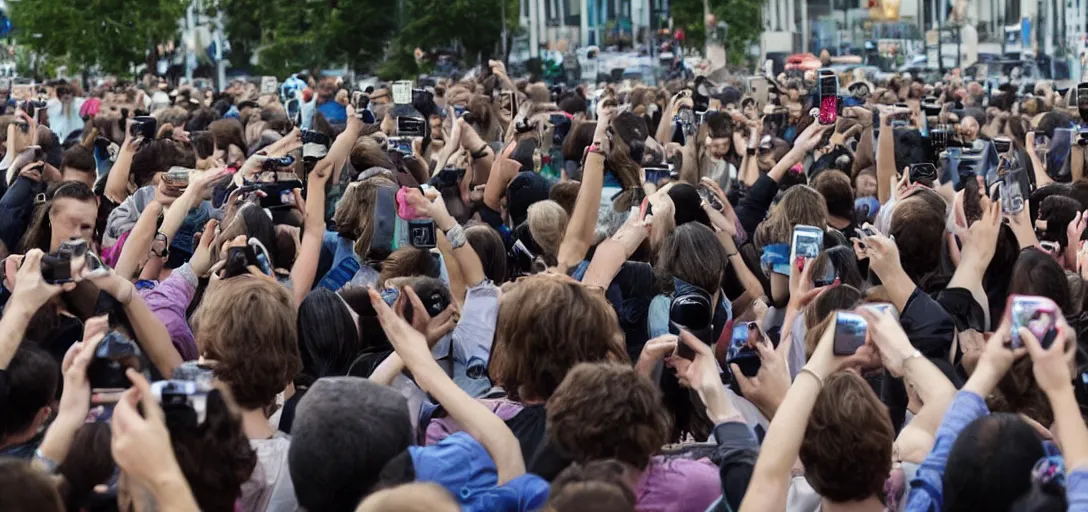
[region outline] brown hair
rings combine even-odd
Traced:
[[[573,213],[574,208],[580,188],[580,181],[563,181],[554,185],[549,192],[549,199],[562,206],[569,216]]]
[[[379,282],[383,283],[391,279],[402,277],[411,277],[423,275],[429,275],[434,264],[431,254],[428,250],[411,247],[403,247],[398,249],[382,262]]]
[[[393,163],[389,158],[387,153],[383,151],[377,140],[369,136],[359,137],[352,149],[350,159],[352,166],[356,171],[361,173],[372,167],[379,167],[391,170],[395,168]]]
[[[239,120],[230,118],[216,120],[209,124],[208,130],[214,135],[217,142],[217,147],[225,151],[229,151],[229,146],[234,145],[244,152],[248,149],[245,142],[244,129],[242,124]]]
[[[548,509],[555,512],[634,512],[637,499],[625,478],[626,468],[621,462],[609,459],[590,462],[584,465],[573,463],[561,472],[552,483],[549,496]]]
[[[896,204],[891,216],[889,233],[897,240],[910,242],[899,244],[900,259],[903,269],[916,284],[920,284],[926,276],[933,274],[939,266],[941,250],[946,229],[946,219],[947,205],[937,193],[928,189],[920,189],[914,194]]]
[[[355,241],[355,253],[364,258],[369,250],[374,228],[373,218],[379,188],[389,186],[398,186],[393,180],[385,176],[377,175],[360,182],[350,184],[345,190],[341,199],[337,205],[333,217],[337,231],[341,236]]]
[[[793,230],[796,225],[810,225],[822,229],[826,229],[827,207],[823,197],[819,192],[812,188],[804,185],[798,185],[790,188],[783,196],[779,204],[772,208],[766,220],[760,224],[755,233],[755,245],[761,249],[768,245],[779,243],[791,243]]]
[[[805,478],[817,493],[829,500],[840,503],[861,500],[876,496],[883,501],[883,488],[892,464],[892,451],[895,435],[887,409],[873,391],[867,382],[854,372],[845,371],[830,375],[817,397],[807,424],[798,456],[805,467]]]
[[[854,192],[849,178],[844,173],[834,170],[828,170],[821,173],[813,180],[812,185],[824,198],[829,214],[842,218],[852,219],[854,212]]]
[[[496,284],[500,284],[506,281],[507,275],[507,252],[501,236],[495,229],[485,224],[479,224],[468,227],[465,231],[467,242],[477,254],[483,267],[486,277]]]
[[[547,432],[550,442],[561,452],[580,463],[609,458],[613,458],[641,469],[648,465],[652,456],[659,452],[671,435],[670,419],[656,385],[637,373],[630,365],[613,363],[580,363],[571,370],[547,403]]]
[[[16,512],[63,512],[65,508],[53,482],[46,474],[35,469],[27,461],[13,458],[0,458],[0,488],[7,490],[0,494],[0,510]]]
[[[489,365],[489,373],[494,382],[501,384],[511,398],[539,400],[550,397],[570,369],[579,362],[629,361],[616,315],[604,296],[567,277],[546,274],[522,279],[505,291],[500,302],[492,354]]]
[[[228,385],[233,396],[239,405],[246,409],[258,409],[271,404],[277,395],[301,370],[302,365],[298,346],[296,320],[297,313],[291,295],[285,287],[273,281],[248,275],[242,275],[222,281],[208,289],[192,320],[198,346],[204,356],[216,362],[214,369],[215,376]]]

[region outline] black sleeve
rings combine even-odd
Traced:
[[[945,289],[938,293],[935,299],[950,316],[955,324],[957,330],[961,331],[973,329],[979,332],[985,332],[985,312],[968,289],[956,287]]]
[[[713,431],[718,445],[715,458],[720,461],[719,466],[721,484],[723,495],[717,510],[739,510],[759,454],[759,446],[755,437],[746,424],[738,422],[727,422],[716,426]]]
[[[19,176],[0,200],[0,239],[8,248],[10,252],[15,252],[19,241],[25,232],[30,222],[30,217],[33,210],[35,196],[42,188],[40,184],[26,177]]]
[[[773,201],[779,190],[777,182],[763,174],[758,179],[745,196],[739,202],[736,212],[741,224],[749,236],[753,235],[760,222],[764,220]]]
[[[912,345],[928,358],[947,358],[955,335],[955,324],[952,318],[939,303],[926,294],[919,288],[915,288],[907,302],[901,315],[900,322]]]

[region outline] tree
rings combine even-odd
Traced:
[[[747,52],[750,45],[757,41],[762,31],[761,4],[760,0],[709,0],[710,9],[720,21],[726,22],[729,28],[726,40],[728,61],[730,65],[739,65],[747,61]],[[704,48],[706,32],[702,0],[673,0],[670,4],[670,13],[674,21],[674,26],[683,28],[686,34],[686,45],[698,48]]]
[[[463,56],[466,62],[475,63],[478,56],[485,59],[505,56],[499,55],[502,33],[502,10],[505,2],[506,23],[508,30],[513,31],[518,25],[518,0],[404,0],[407,4],[405,19],[398,40],[406,47],[417,47],[427,50],[458,48],[463,49]]]
[[[305,69],[313,70],[340,65],[350,65],[354,70],[369,71],[376,68],[396,27],[389,12],[389,5],[380,0],[326,0],[303,2],[296,0],[220,0],[219,5],[225,16],[225,32],[232,45],[232,63],[242,65],[255,55],[261,72],[282,76]]]
[[[18,41],[41,54],[65,58],[71,67],[86,69],[96,66],[106,73],[129,74],[133,65],[144,63],[148,54],[156,45],[175,39],[179,29],[179,22],[184,16],[189,0],[13,0],[10,5],[11,17]]]

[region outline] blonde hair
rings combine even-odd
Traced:
[[[529,207],[527,218],[528,227],[533,238],[543,251],[545,259],[549,265],[554,265],[553,260],[557,257],[560,244],[566,231],[569,218],[565,209],[555,201],[545,200],[534,203]]]

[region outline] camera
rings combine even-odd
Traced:
[[[203,423],[206,417],[207,396],[210,389],[202,388],[197,382],[174,379],[154,382],[151,386],[151,393],[162,408],[168,422],[171,426],[186,427],[194,427]]]
[[[152,140],[156,137],[157,131],[157,121],[155,118],[148,116],[141,116],[133,118],[130,129],[130,134],[134,137],[141,137],[147,140]]]
[[[87,369],[87,378],[92,390],[115,390],[128,388],[131,384],[124,372],[129,368],[139,370],[141,352],[138,346],[131,338],[116,330],[112,330],[106,334],[96,347],[93,358]]]
[[[408,116],[397,116],[397,135],[400,137],[428,137],[429,125],[426,120],[420,117]]]

